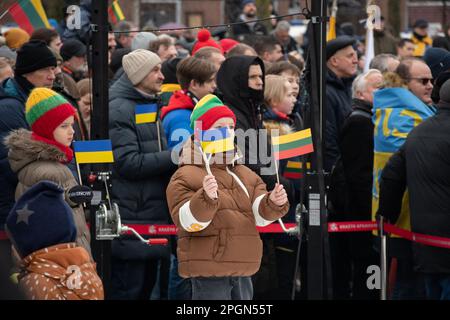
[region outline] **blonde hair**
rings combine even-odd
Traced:
[[[278,103],[282,102],[284,98],[288,93],[288,88],[285,84],[290,82],[284,77],[277,75],[265,75],[265,81],[264,100],[270,107],[272,103]]]

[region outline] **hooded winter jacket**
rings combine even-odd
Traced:
[[[248,77],[250,66],[254,64],[259,64],[263,72],[264,79],[264,64],[260,58],[252,56],[235,56],[225,60],[221,66],[217,74],[217,85],[220,92],[222,100],[236,115],[236,129],[249,133],[250,139],[244,146],[239,146],[244,152],[244,164],[260,176],[267,185],[267,187],[270,191],[275,186],[276,180],[275,171],[269,172],[263,172],[264,168],[268,167],[273,162],[271,158],[266,158],[271,162],[267,163],[262,163],[260,148],[266,148],[268,157],[269,157],[271,148],[269,139],[265,136],[260,135],[258,131],[264,129],[263,122],[263,114],[266,110],[263,100],[264,87],[262,90],[254,90],[248,86]],[[279,181],[283,184],[290,199],[294,197],[288,181],[281,176]],[[254,130],[252,134],[249,130]]]
[[[203,178],[208,174],[200,157],[195,155],[197,146],[190,138],[185,144],[182,151],[181,166],[173,176],[167,189],[168,203],[173,220],[178,228],[178,272],[183,277],[199,277],[250,276],[256,273],[260,266],[262,254],[262,242],[255,226],[264,226],[283,216],[289,210],[289,202],[280,207],[272,203],[263,181],[252,171],[245,166],[236,163],[239,155],[221,164],[211,164],[211,170],[218,183],[218,199],[212,201],[202,189]],[[195,162],[191,159],[201,160]]]
[[[5,145],[9,148],[9,152],[8,156],[11,168],[17,175],[19,182],[16,189],[15,198],[17,199],[29,188],[35,184],[43,180],[47,180],[55,182],[67,191],[78,184],[69,168],[64,164],[60,162],[66,159],[66,154],[55,146],[39,141],[32,139],[31,132],[25,129],[20,129],[10,133],[5,140]],[[86,224],[85,215],[82,206],[74,203],[66,195],[65,200],[72,208],[74,219],[77,229],[77,243],[91,253],[90,244],[90,234]]]
[[[178,144],[188,139],[193,132],[192,128],[190,126],[190,117],[193,109],[198,101],[194,96],[189,94],[184,90],[180,90],[174,92],[169,101],[169,104],[161,109],[161,117],[162,123],[168,142],[168,146],[170,149],[174,147]],[[183,129],[185,134],[181,138],[176,131],[178,129]]]
[[[15,78],[8,78],[1,83],[0,88],[0,190],[2,190],[0,193],[0,230],[2,230],[9,212],[12,208],[15,201],[14,196],[17,183],[17,177],[13,172],[10,167],[8,159],[8,151],[4,143],[4,138],[13,130],[21,128],[29,128],[25,118],[25,102],[31,89],[22,87]]]
[[[167,144],[158,119],[158,123],[150,123],[136,124],[135,115],[136,105],[155,103],[159,105],[157,97],[152,98],[146,97],[134,88],[127,75],[123,74],[121,78],[115,82],[109,91],[110,96],[109,107],[109,131],[113,149],[114,157],[112,190],[111,194],[113,201],[118,204],[123,223],[136,224],[167,224],[170,219],[166,201],[165,190],[170,177],[176,168],[171,159],[171,153],[167,149]],[[113,241],[113,254],[118,256],[122,259],[148,259],[153,252],[166,249],[160,246],[149,247],[134,238],[128,239],[124,235],[119,241]]]

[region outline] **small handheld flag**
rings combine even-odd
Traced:
[[[228,128],[224,127],[225,128],[212,129],[203,131],[199,129],[196,129],[196,138],[200,143],[204,153],[208,154],[212,154],[234,150],[234,143],[233,138],[230,134]]]
[[[125,18],[122,10],[119,4],[118,0],[115,0],[108,9],[108,14],[110,18],[112,23],[115,24],[120,21],[125,20]]]
[[[151,123],[155,122],[157,117],[157,111],[158,107],[156,103],[152,103],[154,104],[148,104],[136,105],[135,114],[136,124]]]
[[[300,179],[303,177],[302,162],[298,161],[288,161],[284,171],[283,176],[288,179]]]
[[[111,140],[97,140],[93,141],[76,141],[73,143],[74,147],[76,162],[80,164],[83,163],[110,163],[114,162]]]
[[[310,153],[314,151],[312,139],[311,129],[307,129],[290,134],[274,137],[272,137],[272,143],[274,150],[274,156],[276,160],[285,159]]]

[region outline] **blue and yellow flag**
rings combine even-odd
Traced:
[[[374,131],[374,161],[373,178],[372,201],[372,220],[375,220],[375,215],[378,209],[379,201],[379,184],[381,173],[389,159],[404,143],[410,131],[426,119],[434,115],[435,111],[424,103],[408,90],[403,88],[389,88],[379,90],[374,93],[373,120],[375,126]],[[402,208],[397,225],[403,228],[410,229],[408,195],[407,191],[403,199]]]
[[[136,124],[151,123],[155,122],[157,117],[157,113],[158,107],[156,103],[152,103],[154,104],[148,104],[136,105],[135,113],[136,123]]]
[[[111,140],[97,140],[93,141],[76,141],[73,143],[75,154],[76,162],[80,164],[85,163],[110,163],[114,162]]]
[[[212,154],[234,150],[234,140],[230,133],[228,128],[224,127],[224,128],[213,129],[207,130],[203,130],[196,129],[195,134],[196,139],[200,142],[203,152],[207,154]]]

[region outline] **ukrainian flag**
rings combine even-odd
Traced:
[[[157,113],[158,107],[156,103],[152,103],[154,104],[148,104],[136,105],[135,113],[136,123],[136,124],[151,123],[155,122],[157,117]]]
[[[76,141],[73,143],[74,147],[76,161],[80,164],[85,163],[110,163],[114,162],[111,140],[97,140],[93,141]]]
[[[203,131],[199,130],[197,134],[199,138],[203,151],[208,154],[212,154],[234,150],[234,143],[233,138],[230,134],[228,128],[224,127],[225,128],[212,129]]]
[[[379,203],[379,185],[382,171],[392,155],[403,145],[410,131],[435,113],[433,109],[425,104],[407,89],[401,88],[388,88],[375,91],[374,96],[373,118],[374,126],[374,159],[373,178],[372,201],[372,220],[375,220],[375,215],[378,209]],[[402,228],[410,229],[409,202],[409,197],[406,191],[402,203],[402,207],[399,219],[396,225]]]

